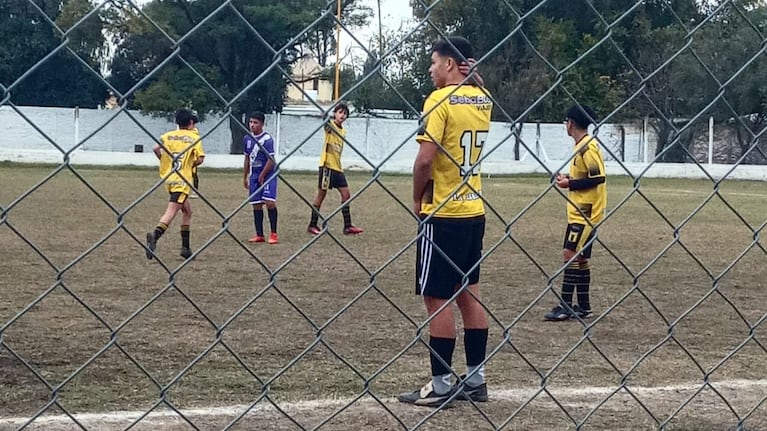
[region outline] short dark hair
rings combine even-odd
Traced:
[[[435,42],[432,47],[432,51],[443,57],[450,57],[454,59],[459,63],[463,63],[468,59],[474,57],[472,46],[468,39],[461,36],[450,36],[445,39],[441,39]]]
[[[334,112],[338,112],[339,110],[343,110],[347,115],[348,117],[349,113],[349,109],[347,104],[343,102],[339,102],[335,107],[333,111]]]
[[[571,120],[575,123],[575,125],[582,129],[587,129],[589,125],[595,123],[597,119],[594,109],[589,106],[585,105],[575,105],[567,110],[565,118]]]
[[[176,111],[174,116],[176,124],[183,127],[189,125],[193,120],[193,114],[191,110],[183,108]]]
[[[248,116],[248,121],[251,119],[256,119],[263,123],[265,122],[265,114],[260,111],[256,111],[251,113]]]

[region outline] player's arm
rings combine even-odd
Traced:
[[[267,152],[268,157],[266,162],[259,177],[259,184],[263,184],[266,179],[268,175],[270,175],[272,170],[275,165],[274,160],[274,144],[272,139],[268,139],[264,144],[263,151]]]
[[[245,154],[244,156],[243,175],[243,184],[244,188],[249,189],[248,179],[250,168],[249,154]]]
[[[422,200],[427,187],[431,179],[433,162],[439,150],[438,145],[432,141],[426,140],[419,140],[419,150],[413,168],[413,209],[416,216],[420,215]]]
[[[442,141],[447,119],[447,114],[445,110],[445,104],[432,94],[425,101],[423,110],[424,114],[421,120],[421,127],[417,135],[416,139],[419,144],[419,150],[413,168],[413,209],[416,215],[420,215],[421,205],[424,194],[429,183],[432,179],[432,166],[435,158],[440,150],[438,142]]]
[[[162,148],[159,144],[155,143],[153,147],[153,151],[157,158],[160,159],[161,159],[162,153]]]

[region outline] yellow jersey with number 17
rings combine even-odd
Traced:
[[[421,127],[416,138],[419,143],[432,142],[441,147],[433,162],[431,180],[423,196],[421,214],[444,218],[468,218],[483,215],[485,211],[481,195],[481,182],[479,161],[483,147],[488,135],[493,104],[486,90],[472,85],[450,85],[433,91],[425,101],[421,121]],[[464,178],[469,178],[463,186]]]
[[[162,147],[161,152],[159,172],[161,178],[165,178],[165,185],[169,192],[182,192],[188,194],[191,190],[189,184],[192,180],[192,172],[194,164],[198,157],[205,155],[199,135],[196,131],[185,129],[180,129],[167,132],[161,136]]]

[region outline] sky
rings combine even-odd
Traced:
[[[412,28],[414,25],[411,8],[408,0],[381,0],[381,24],[384,35],[387,31],[395,31],[402,28]],[[372,41],[378,33],[378,25],[379,25],[377,0],[359,0],[361,5],[371,7],[373,15],[368,26],[364,28],[354,30],[354,36],[370,50]],[[355,64],[359,66],[363,63],[367,57],[366,52],[359,47],[349,34],[342,31],[341,36],[341,46],[342,64]]]

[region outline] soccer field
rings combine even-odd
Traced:
[[[428,339],[422,302],[413,294],[416,221],[409,213],[411,192],[409,177],[383,176],[369,185],[370,174],[350,174],[353,221],[366,232],[358,237],[343,237],[340,210],[329,222],[328,233],[315,238],[306,233],[317,174],[285,173],[279,186],[280,245],[246,244],[254,229],[240,172],[201,169],[201,199],[193,200],[192,247],[197,256],[186,263],[180,256],[179,217],[158,244],[159,261],[146,259],[143,241],[166,207],[167,195],[162,186],[142,198],[158,181],[156,170],[77,168],[77,176],[66,169],[35,188],[56,168],[0,164],[0,430],[16,429],[53,399],[72,414],[159,409],[196,409],[194,414],[139,424],[135,429],[222,429],[256,403],[256,408],[230,428],[241,430],[272,429],[409,429],[426,420],[421,429],[571,429],[586,419],[585,429],[649,429],[668,420],[667,429],[735,429],[743,416],[745,429],[767,429],[765,324],[765,252],[759,236],[767,215],[767,190],[758,182],[724,181],[712,199],[713,183],[703,180],[643,180],[637,189],[630,178],[608,177],[609,218],[602,224],[592,260],[592,304],[596,317],[586,322],[543,323],[542,315],[558,301],[551,290],[559,291],[565,200],[544,177],[494,177],[483,179],[484,195],[489,202],[481,280],[484,302],[491,316],[487,372],[491,403],[462,403],[444,412],[396,404],[392,396],[421,386],[429,376],[427,349],[417,338]],[[81,429],[71,421],[32,424],[29,429]],[[136,417],[117,423],[87,424],[88,429],[124,429]],[[453,361],[457,373],[465,372],[461,335]],[[337,210],[338,193],[329,192],[322,214]],[[62,414],[54,405],[47,414]]]

